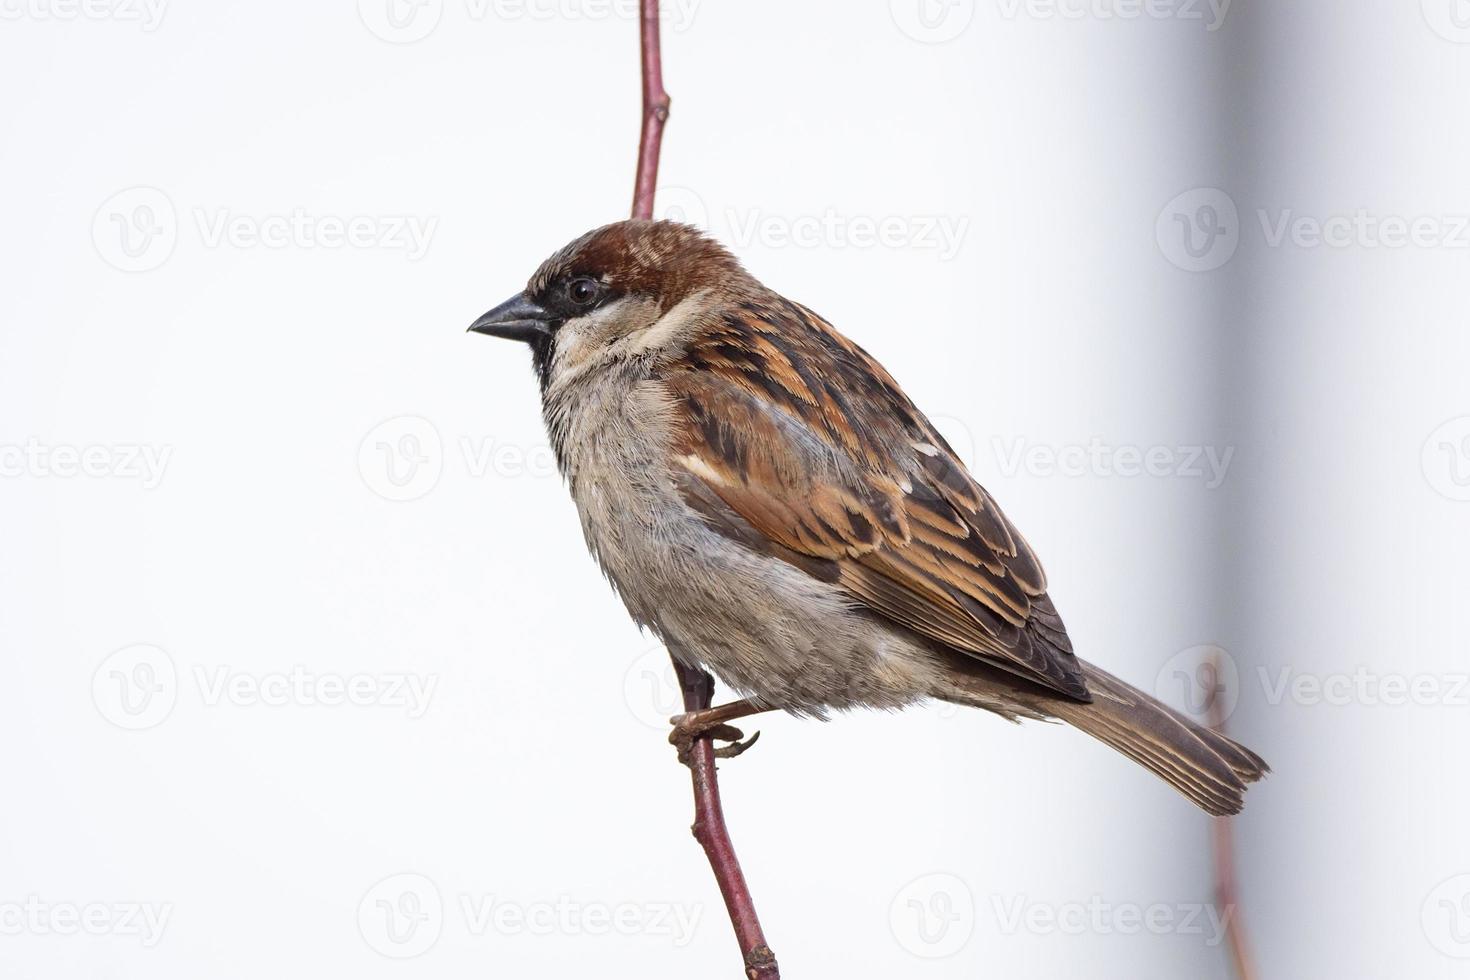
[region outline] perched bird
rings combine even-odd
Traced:
[[[692,227],[661,220],[607,224],[569,243],[544,262],[521,293],[475,320],[470,330],[529,343],[553,450],[575,500],[589,548],[637,622],[650,629],[686,664],[706,667],[744,697],[740,701],[676,717],[672,741],[685,747],[702,735],[733,742],[721,754],[742,751],[735,718],[773,708],[820,718],[832,709],[900,707],[932,698],[977,707],[1011,719],[1061,719],[1149,768],[1213,815],[1239,812],[1246,786],[1268,771],[1261,757],[1076,657],[1036,556],[994,501],[883,367],[814,312],[764,287],[724,247]]]

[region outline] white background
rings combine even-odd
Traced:
[[[675,703],[660,650],[635,630],[585,554],[570,502],[550,467],[526,352],[462,329],[520,286],[550,249],[627,211],[637,130],[636,26],[627,0],[438,0],[320,4],[0,0],[0,217],[0,717],[6,803],[0,810],[0,973],[17,977],[737,976],[738,958],[715,886],[691,838],[688,781],[662,736]],[[1200,647],[1220,644],[1239,675],[1231,730],[1275,765],[1237,822],[1244,909],[1264,977],[1461,977],[1470,948],[1466,533],[1470,518],[1470,341],[1467,336],[1470,25],[1464,2],[1235,2],[1224,15],[1202,3],[1047,2],[686,0],[665,13],[666,82],[675,99],[663,158],[663,205],[719,234],[766,283],[817,309],[883,360],[957,445],[1039,551],[1081,655],[1181,704]],[[729,819],[770,939],[788,977],[1228,977],[1210,915],[1208,820],[1146,772],[1065,729],[934,709],[816,723],[761,718],[761,745],[721,769]],[[1363,211],[1333,246],[1313,238],[1310,224]],[[1389,248],[1394,226],[1422,218],[1423,241]],[[1127,475],[1129,454],[1153,451],[1155,472]],[[1222,482],[1192,459],[1231,453]],[[1392,684],[1419,685],[1422,704],[1397,703]],[[320,704],[353,684],[360,703]]]

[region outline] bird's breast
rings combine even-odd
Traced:
[[[622,386],[603,385],[598,391],[548,417],[548,424],[562,447],[559,451],[589,549],[640,623],[653,626],[654,596],[672,579],[688,575],[697,551],[698,519],[678,494],[670,468],[671,422],[662,390],[654,381]]]

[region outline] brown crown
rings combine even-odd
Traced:
[[[570,242],[545,261],[528,283],[527,294],[538,297],[552,283],[571,276],[586,276],[604,281],[620,292],[653,296],[665,310],[699,290],[749,283],[750,279],[734,256],[720,244],[695,227],[671,221],[627,220],[599,227]]]

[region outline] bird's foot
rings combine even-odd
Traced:
[[[741,755],[759,739],[759,730],[746,740],[741,730],[701,711],[696,711],[673,716],[669,721],[673,727],[668,739],[677,749],[679,761],[686,765],[692,765],[692,751],[695,743],[701,739],[727,743],[714,746],[714,757],[728,759]]]

